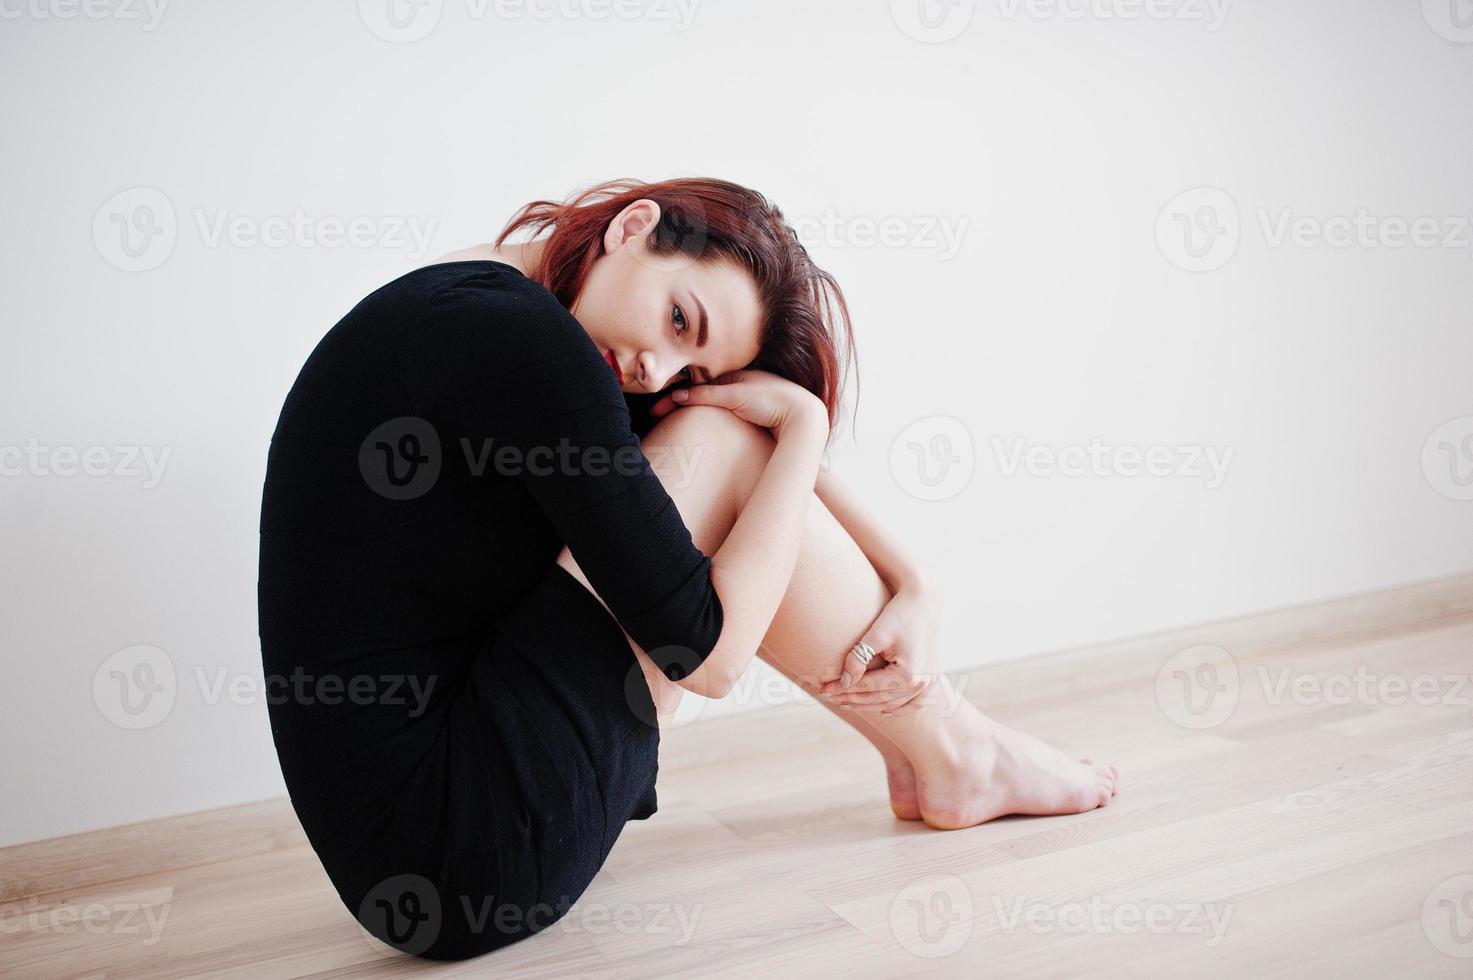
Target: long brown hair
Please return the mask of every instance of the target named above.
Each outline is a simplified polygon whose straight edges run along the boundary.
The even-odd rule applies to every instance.
[[[832,434],[842,396],[841,362],[836,341],[841,328],[850,365],[856,365],[853,332],[845,298],[833,276],[816,266],[780,210],[761,194],[731,182],[709,178],[682,178],[649,183],[627,178],[596,184],[561,202],[537,200],[522,207],[497,237],[496,248],[517,232],[550,233],[530,277],[552,292],[565,307],[572,308],[596,259],[603,255],[603,234],[612,220],[628,205],[643,198],[657,202],[661,210],[658,226],[649,238],[649,249],[658,254],[684,253],[698,260],[717,259],[735,262],[754,277],[763,312],[758,357],[749,367],[765,370],[797,383],[821,399],[827,409]]]

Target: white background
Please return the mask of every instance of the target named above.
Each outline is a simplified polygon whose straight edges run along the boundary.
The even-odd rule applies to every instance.
[[[859,419],[839,434],[831,461],[945,582],[944,664],[949,670],[1473,569],[1473,506],[1437,465],[1473,468],[1473,441],[1458,459],[1427,441],[1443,423],[1473,416],[1473,231],[1449,247],[1273,243],[1281,216],[1435,217],[1449,230],[1473,212],[1473,34],[1450,18],[1467,0],[1247,2],[1218,11],[1199,5],[932,3],[932,33],[909,1],[703,0],[687,25],[672,5],[630,1],[649,16],[597,18],[598,0],[489,7],[465,0],[426,4],[396,42],[382,1],[99,4],[89,12],[60,0],[0,0],[3,340],[0,447],[142,447],[169,454],[161,480],[20,469],[0,478],[3,763],[2,844],[282,794],[263,703],[207,696],[221,678],[260,685],[255,596],[258,515],[267,444],[285,393],[315,341],[361,296],[428,257],[491,238],[519,204],[615,176],[718,175],[762,190],[807,228],[815,257],[841,279],[855,313],[861,373]],[[1194,446],[1234,452],[1220,487],[1199,476],[1004,472],[1016,443],[1066,455],[1097,437],[1104,446]],[[132,731],[111,722],[94,697],[93,677],[111,654],[142,643],[164,650],[178,674],[173,705],[155,725]],[[308,220],[434,223],[426,256],[400,241],[354,247],[319,237],[283,247],[211,236],[222,217],[250,230],[298,211]],[[1177,215],[1195,223],[1206,200],[1226,234],[1193,273]],[[174,230],[129,260],[118,220]],[[928,500],[920,477],[953,464],[946,500]],[[965,231],[952,254],[924,230],[936,221]],[[865,224],[889,221],[898,239],[872,243]]]

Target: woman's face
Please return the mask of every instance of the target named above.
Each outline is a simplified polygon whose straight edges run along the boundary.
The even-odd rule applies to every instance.
[[[682,382],[705,383],[715,376],[746,367],[758,357],[761,310],[755,283],[746,269],[725,260],[698,260],[684,254],[656,255],[648,251],[648,237],[658,224],[660,208],[654,201],[642,200],[630,204],[610,224],[604,235],[605,254],[596,260],[571,310],[617,373],[622,391],[633,393],[656,392]]]

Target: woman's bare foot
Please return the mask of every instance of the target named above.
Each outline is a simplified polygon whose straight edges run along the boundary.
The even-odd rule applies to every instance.
[[[1118,788],[1118,773],[1114,766],[1098,766],[1076,761],[1038,739],[995,722],[979,712],[968,712],[956,719],[949,745],[933,759],[915,767],[918,807],[925,824],[938,829],[963,829],[1009,814],[1053,815],[1076,813],[1107,805]]]

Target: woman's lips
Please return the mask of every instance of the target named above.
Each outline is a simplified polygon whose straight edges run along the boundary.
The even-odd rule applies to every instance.
[[[620,384],[624,382],[624,377],[620,368],[611,350],[605,352],[605,358],[615,372]]]

